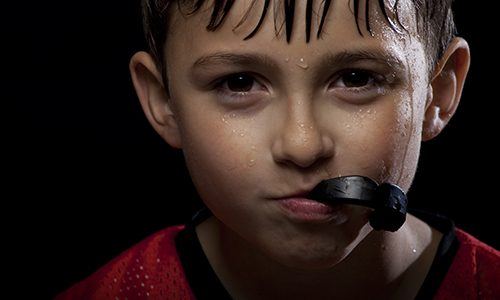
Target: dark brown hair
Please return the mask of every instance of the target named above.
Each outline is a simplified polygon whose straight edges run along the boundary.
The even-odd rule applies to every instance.
[[[443,54],[449,43],[456,33],[456,29],[451,8],[453,0],[411,0],[416,12],[417,32],[425,46],[429,63],[431,73],[436,62]],[[166,67],[163,52],[168,30],[168,20],[172,5],[177,4],[179,11],[183,12],[183,7],[191,7],[186,13],[187,15],[194,14],[202,7],[206,0],[142,0],[143,24],[146,38],[150,52],[164,76]],[[400,20],[398,13],[398,5],[401,0],[395,0],[390,11],[394,12],[394,17],[389,17],[386,0],[349,0],[353,2],[354,14],[357,28],[360,35],[364,35],[359,22],[360,9],[365,11],[364,24],[366,31],[373,35],[372,29],[370,25],[369,7],[375,1],[389,26],[397,32],[406,31]],[[286,41],[290,41],[294,20],[295,0],[286,0],[282,1],[276,0],[274,4],[274,20],[276,36],[278,36],[284,24],[286,29]],[[213,7],[210,22],[205,28],[209,31],[214,31],[222,25],[235,0],[212,0]],[[306,7],[306,43],[310,40],[311,23],[313,0],[307,0]],[[332,0],[322,0],[322,14],[316,37],[320,39],[326,15],[331,4]],[[249,39],[257,33],[269,9],[270,0],[265,0],[260,19],[254,29],[244,40]],[[278,30],[277,26],[277,12],[283,3],[284,19]],[[253,0],[249,9],[235,28],[239,27],[245,20],[257,1]]]

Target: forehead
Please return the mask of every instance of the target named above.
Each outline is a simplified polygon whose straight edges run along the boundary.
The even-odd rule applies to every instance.
[[[329,8],[326,12],[320,38],[316,37],[324,9],[324,1],[296,1],[293,10],[293,22],[285,18],[285,1],[271,1],[265,10],[266,1],[240,0],[235,2],[219,27],[214,32],[205,29],[210,22],[214,5],[213,1],[205,1],[200,9],[192,15],[186,15],[186,10],[180,13],[174,5],[169,24],[166,49],[167,63],[174,61],[185,63],[189,60],[194,61],[210,53],[221,52],[241,52],[250,50],[255,53],[265,53],[267,57],[279,58],[296,56],[307,57],[310,62],[327,54],[355,51],[368,52],[372,51],[394,60],[405,61],[409,51],[423,51],[423,45],[416,37],[415,31],[414,8],[408,1],[398,1],[398,19],[407,31],[396,31],[391,28],[380,7],[380,1],[358,1],[342,0],[332,1]],[[387,1],[386,13],[391,20],[396,20],[391,8],[395,1]],[[307,25],[308,2],[313,3],[309,29]],[[263,15],[263,19],[256,34],[249,39],[244,40],[256,27]],[[287,25],[291,33],[289,42],[286,37]],[[308,29],[311,37],[309,42],[305,42]],[[366,22],[366,7],[368,7],[369,22]],[[358,22],[354,19],[357,12]],[[354,7],[356,3],[360,3],[359,7]]]

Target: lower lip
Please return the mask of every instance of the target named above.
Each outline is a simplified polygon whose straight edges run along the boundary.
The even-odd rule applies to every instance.
[[[313,200],[305,198],[287,198],[285,199],[278,199],[277,201],[279,205],[285,213],[291,218],[298,221],[313,222],[325,222],[335,218],[342,206],[340,205],[329,205]]]

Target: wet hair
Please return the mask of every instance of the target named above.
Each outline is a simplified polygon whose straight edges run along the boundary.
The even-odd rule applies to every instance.
[[[452,9],[452,0],[410,0],[415,8],[416,15],[417,33],[424,44],[429,60],[429,69],[431,73],[437,61],[443,54],[456,32]],[[166,67],[163,51],[166,40],[172,5],[177,4],[179,11],[186,15],[195,14],[207,0],[142,0],[143,26],[149,50],[165,79]],[[363,36],[363,26],[367,33],[374,35],[370,22],[370,5],[378,5],[383,17],[391,29],[399,33],[408,30],[402,25],[398,11],[399,0],[390,1],[384,0],[348,0],[353,2],[353,12],[358,32]],[[286,36],[286,42],[290,42],[294,20],[295,0],[274,0],[274,24],[277,37],[285,24]],[[222,25],[235,0],[212,0],[212,11],[209,23],[205,28],[209,31],[214,31]],[[313,0],[307,0],[305,17],[306,25],[306,42],[310,42]],[[332,0],[322,0],[322,9],[321,18],[315,38],[321,38],[322,31],[326,15],[331,5]],[[270,0],[264,0],[261,17],[251,33],[246,36],[244,40],[252,38],[258,31],[262,24],[269,9]],[[245,21],[257,0],[253,0],[239,23],[233,29],[237,28]],[[280,4],[283,4],[284,20],[278,30],[277,21]],[[183,12],[183,7],[190,7],[189,11]],[[364,20],[365,25],[360,24],[359,20]],[[364,11],[364,16],[359,15]],[[393,2],[391,6],[388,2]]]

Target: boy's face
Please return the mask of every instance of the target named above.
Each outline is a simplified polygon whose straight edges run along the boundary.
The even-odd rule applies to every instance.
[[[167,75],[170,87],[170,104],[175,116],[188,169],[202,199],[222,224],[271,257],[286,265],[307,269],[333,266],[341,260],[370,232],[366,208],[345,205],[326,222],[301,221],[291,218],[283,212],[275,199],[311,189],[323,179],[347,175],[364,175],[381,182],[392,182],[407,191],[414,176],[418,159],[424,111],[429,89],[427,63],[423,45],[414,35],[414,22],[403,17],[414,15],[410,6],[401,8],[402,21],[411,33],[397,34],[389,28],[374,4],[371,24],[376,36],[372,37],[364,30],[364,20],[359,21],[365,37],[358,34],[349,1],[333,1],[324,26],[322,39],[316,40],[318,21],[314,13],[310,44],[305,43],[305,1],[297,1],[291,43],[286,43],[284,31],[276,39],[271,7],[259,32],[249,40],[243,41],[257,23],[262,11],[262,3],[258,2],[243,25],[233,32],[232,28],[239,22],[251,1],[236,1],[222,27],[213,33],[206,30],[211,11],[203,9],[186,19],[176,11],[170,25],[166,51]],[[236,58],[241,55],[260,57],[261,61]],[[322,12],[317,5],[313,11]]]

